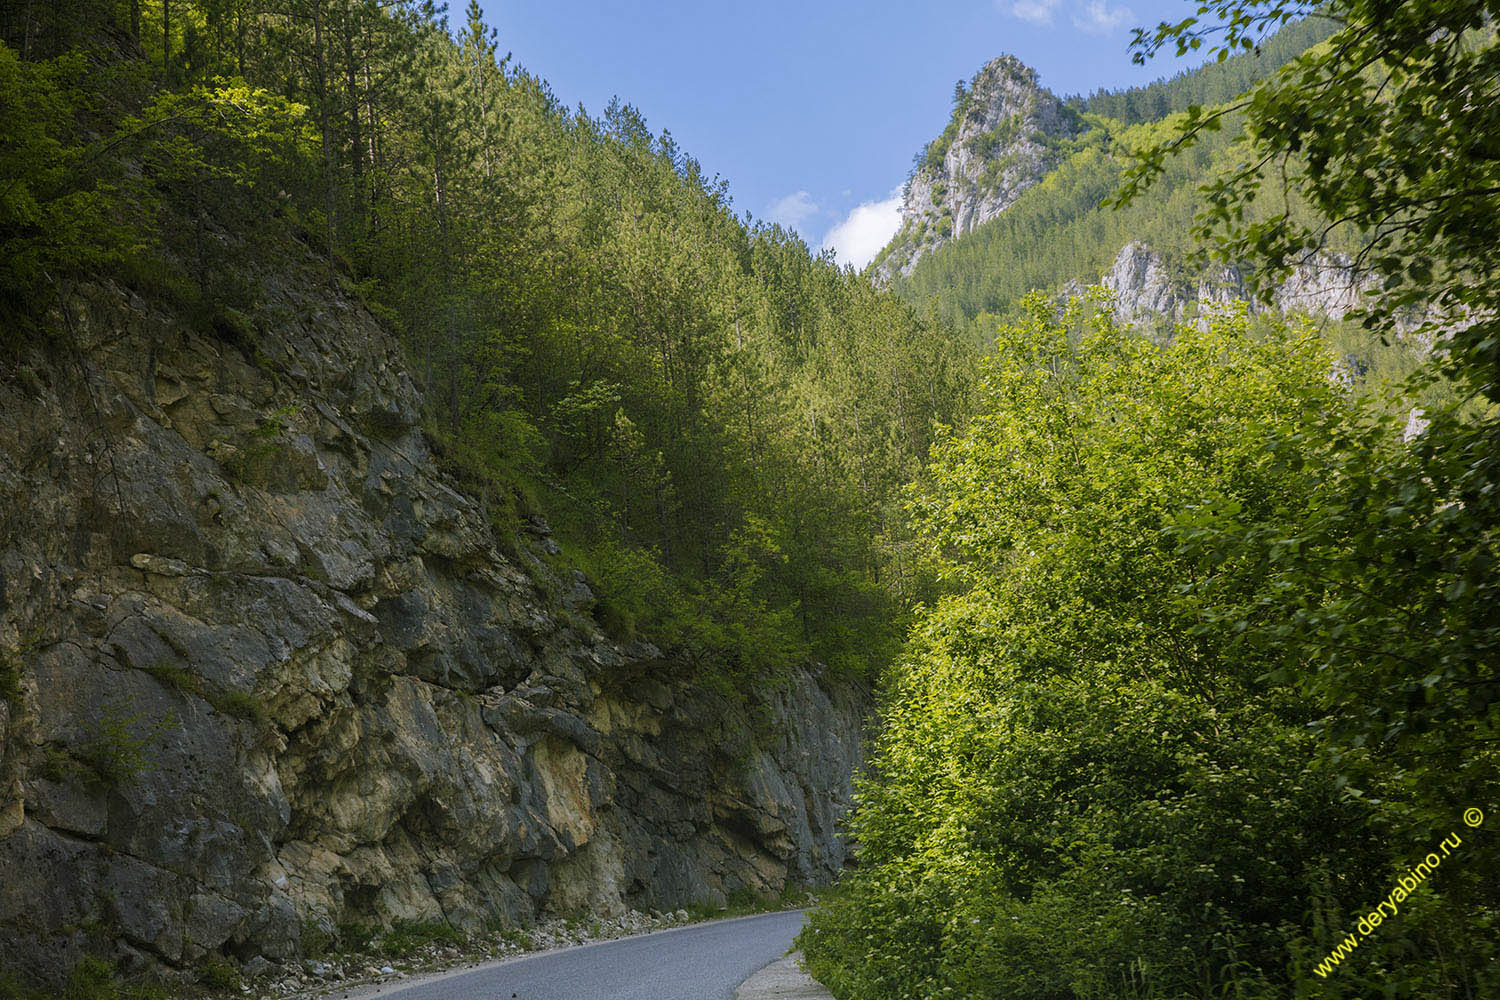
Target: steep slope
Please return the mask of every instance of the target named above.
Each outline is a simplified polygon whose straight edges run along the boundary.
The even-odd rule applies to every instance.
[[[1253,51],[1143,87],[1069,99],[1058,114],[1066,126],[1061,133],[1033,129],[1031,135],[1051,136],[1049,158],[1029,161],[1042,170],[1027,175],[1023,186],[987,183],[982,174],[964,190],[968,202],[999,207],[945,239],[923,242],[914,253],[914,234],[925,234],[934,223],[913,213],[910,196],[904,211],[910,216],[874,266],[874,273],[911,302],[935,302],[948,317],[968,323],[985,314],[1005,314],[1031,289],[1057,291],[1100,283],[1118,293],[1122,314],[1134,320],[1182,320],[1205,306],[1245,295],[1244,275],[1238,270],[1199,273],[1190,263],[1191,228],[1202,203],[1199,187],[1236,161],[1237,118],[1230,117],[1222,131],[1205,135],[1197,147],[1171,161],[1156,185],[1122,211],[1103,204],[1116,188],[1131,151],[1150,143],[1166,118],[1191,104],[1228,102],[1328,35],[1328,25],[1316,18],[1291,25]],[[1281,306],[1336,317],[1346,314],[1364,286],[1347,272],[1349,247],[1341,246],[1300,270],[1277,298]],[[927,156],[914,170],[907,191],[930,190],[931,153],[948,146],[958,115],[941,137],[928,147]],[[1010,67],[1010,77],[1035,83],[1035,74],[1007,57],[990,64]],[[1037,99],[1052,107],[1044,90]]]
[[[845,857],[837,829],[857,763],[867,695],[859,684],[796,671],[785,683],[731,698],[698,685],[690,669],[643,643],[621,645],[599,630],[590,585],[561,561],[542,521],[519,539],[499,538],[484,509],[442,473],[417,422],[421,403],[392,334],[310,259],[256,275],[272,318],[253,330],[195,325],[181,310],[102,281],[70,286],[45,320],[52,342],[33,344],[0,366],[0,670],[0,949],[7,967],[53,981],[86,952],[112,954],[132,964],[185,969],[211,956],[290,958],[341,923],[444,919],[461,927],[528,922],[543,914],[674,905],[828,879]]]
[[[903,192],[902,225],[892,242],[873,263],[876,278],[884,283],[896,274],[909,275],[921,258],[998,216],[1059,162],[1066,141],[1079,130],[1080,118],[1054,95],[1038,85],[1036,71],[1007,54],[988,62],[965,87],[957,89],[953,114],[943,133],[923,150]]]
[[[1163,255],[1142,242],[1131,242],[1122,247],[1108,271],[1097,282],[1114,293],[1117,316],[1128,322],[1148,325],[1164,320],[1179,323],[1208,309],[1251,297],[1251,291],[1240,269],[1227,266],[1190,272],[1169,262]],[[1348,254],[1328,254],[1296,267],[1275,291],[1269,307],[1281,313],[1297,312],[1339,320],[1361,306],[1363,296],[1374,288],[1373,279],[1356,271]],[[1076,284],[1064,285],[1064,291],[1078,292]],[[1252,303],[1251,309],[1263,308],[1259,303]]]

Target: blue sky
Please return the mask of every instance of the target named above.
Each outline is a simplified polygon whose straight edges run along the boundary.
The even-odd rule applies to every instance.
[[[1189,14],[1193,6],[1181,0],[938,0],[927,2],[824,0],[764,0],[758,3],[577,0],[481,0],[488,22],[500,29],[500,49],[549,82],[560,100],[598,114],[616,94],[642,111],[654,132],[669,129],[684,150],[729,182],[736,210],[795,227],[814,249],[830,244],[844,261],[861,266],[895,229],[895,193],[906,177],[915,153],[945,126],[955,81],[968,78],[989,59],[1007,51],[1038,69],[1043,85],[1062,95],[1147,82],[1180,68],[1162,58],[1145,68],[1133,66],[1127,51],[1131,28]],[[461,19],[462,2],[453,0],[452,17]]]

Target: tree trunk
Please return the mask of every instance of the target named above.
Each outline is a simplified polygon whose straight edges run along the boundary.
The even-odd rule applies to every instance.
[[[245,19],[243,5],[237,5],[235,11],[235,36],[237,69],[240,76],[245,76]]]
[[[361,130],[360,105],[358,98],[355,38],[355,26],[346,0],[342,14],[341,23],[345,65],[345,82],[351,146],[351,165],[356,178],[363,176],[364,154]]]
[[[328,110],[327,68],[323,40],[322,0],[314,0],[311,5],[314,34],[316,77],[316,88],[319,106],[319,119],[325,168],[325,204],[327,231],[329,270],[332,277],[335,269],[336,227],[336,162]]]

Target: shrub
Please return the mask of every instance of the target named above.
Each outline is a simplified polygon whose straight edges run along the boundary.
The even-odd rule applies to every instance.
[[[377,934],[376,928],[355,922],[341,922],[337,928],[337,940],[341,950],[348,953],[368,952],[372,950]]]
[[[16,646],[9,649],[0,649],[0,697],[14,709],[18,709],[22,706],[23,692],[21,683],[25,668],[25,660],[41,642],[43,633],[38,629],[22,636]]]
[[[16,708],[20,706],[22,697],[21,678],[21,666],[19,660],[8,654],[0,656],[0,697],[12,707]]]
[[[251,693],[240,691],[229,691],[212,695],[209,700],[215,709],[228,716],[264,725],[268,720],[268,711],[262,701]]]
[[[184,695],[201,695],[201,680],[197,675],[185,668],[165,663],[160,663],[145,667],[144,671],[167,687]]]
[[[224,958],[210,958],[199,968],[199,981],[207,987],[224,990],[238,990],[242,984],[241,974],[234,964]]]
[[[1322,883],[1329,905],[1340,910],[1383,895],[1382,817],[1369,801],[1343,794],[1341,775],[1359,764],[1356,754],[1335,765],[1324,755],[1305,700],[1265,678],[1263,652],[1244,632],[1219,626],[1228,615],[1261,620],[1280,614],[1259,561],[1226,557],[1204,562],[1177,545],[1177,528],[1207,506],[1253,524],[1299,525],[1334,430],[1357,406],[1327,380],[1328,359],[1311,336],[1296,328],[1253,339],[1243,316],[1222,318],[1206,331],[1183,327],[1166,347],[1117,326],[1098,300],[1072,303],[1062,319],[1038,296],[1028,322],[1003,331],[984,378],[985,409],[963,434],[941,444],[912,505],[955,590],[920,613],[884,713],[886,724],[852,824],[862,863],[801,939],[816,975],[845,996],[1074,998],[1275,994],[1289,988],[1288,947]],[[1298,441],[1299,462],[1268,461],[1269,440]]]
[[[106,705],[99,721],[92,727],[89,740],[74,753],[75,758],[88,767],[99,780],[108,785],[119,785],[132,781],[155,767],[156,759],[150,748],[162,734],[178,725],[171,713],[148,727],[142,728],[142,714],[130,711],[130,699]]]
[[[392,927],[381,936],[379,947],[381,953],[389,957],[397,958],[410,956],[423,947],[434,944],[463,945],[467,940],[466,934],[447,923],[399,920],[393,923]]]

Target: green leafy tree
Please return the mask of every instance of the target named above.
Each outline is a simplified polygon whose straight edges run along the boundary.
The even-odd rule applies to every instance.
[[[1211,532],[1214,547],[1236,546],[1273,561],[1293,612],[1262,634],[1282,662],[1281,675],[1296,679],[1330,711],[1326,725],[1341,747],[1377,746],[1386,767],[1402,777],[1409,790],[1394,803],[1423,834],[1445,827],[1455,809],[1489,794],[1496,776],[1494,745],[1500,722],[1500,593],[1496,580],[1500,515],[1500,419],[1500,247],[1491,235],[1500,212],[1500,50],[1494,30],[1495,5],[1476,1],[1388,5],[1345,0],[1318,8],[1339,30],[1229,107],[1189,114],[1131,169],[1123,198],[1137,197],[1171,161],[1234,112],[1244,116],[1248,154],[1243,164],[1210,185],[1198,232],[1224,256],[1261,262],[1264,283],[1316,250],[1339,228],[1354,229],[1363,248],[1356,261],[1381,281],[1365,312],[1365,324],[1385,338],[1397,335],[1403,312],[1417,310],[1435,359],[1410,388],[1445,387],[1449,403],[1428,413],[1429,426],[1407,451],[1394,454],[1369,446],[1375,428],[1351,435],[1321,487],[1306,530],[1283,534],[1246,532],[1225,521]],[[1185,53],[1206,44],[1221,54],[1250,46],[1261,31],[1309,11],[1303,4],[1229,3],[1202,6],[1196,16],[1137,34],[1136,57],[1142,61],[1166,46]],[[1317,210],[1316,220],[1245,210],[1269,188],[1278,191],[1293,184]]]
[[[127,219],[120,219],[113,196],[121,179],[117,161],[99,156],[103,143],[90,143],[79,119],[91,104],[88,63],[80,51],[41,61],[25,61],[10,46],[0,43],[0,124],[7,139],[0,147],[0,248],[0,301],[11,316],[34,316],[56,300],[46,278],[69,276],[119,260],[137,238]]]
[[[1373,807],[1340,794],[1339,770],[1317,753],[1316,710],[1271,678],[1246,631],[1220,626],[1224,617],[1262,622],[1277,615],[1277,587],[1256,561],[1234,555],[1206,564],[1179,545],[1176,532],[1206,504],[1270,530],[1301,524],[1339,430],[1357,423],[1362,405],[1328,382],[1328,358],[1309,329],[1282,329],[1254,338],[1243,315],[1221,317],[1206,328],[1184,327],[1162,348],[1076,301],[1061,321],[1039,295],[1023,323],[1004,329],[982,373],[981,410],[964,432],[941,443],[912,503],[925,537],[942,557],[953,592],[920,612],[885,712],[885,724],[854,820],[861,865],[803,940],[815,970],[839,995],[932,997],[1285,996],[1303,974],[1286,962],[1287,948],[1312,929],[1297,926],[1317,897],[1334,906],[1357,905],[1379,885],[1383,865]]]

